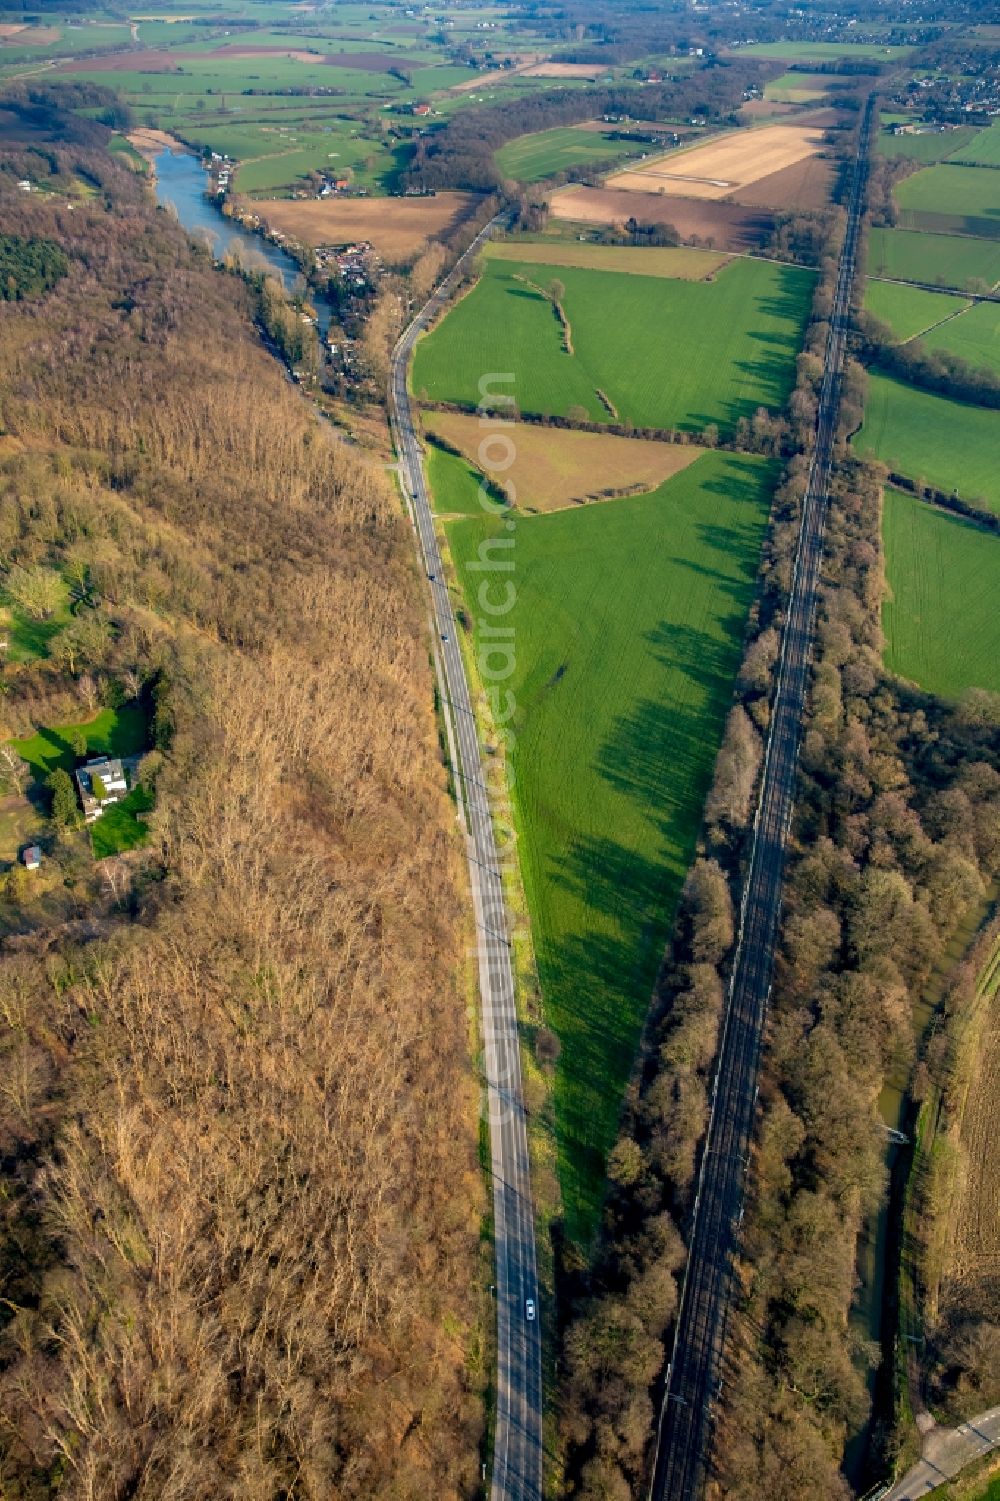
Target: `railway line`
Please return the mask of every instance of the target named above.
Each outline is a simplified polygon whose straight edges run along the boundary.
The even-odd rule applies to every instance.
[[[746,1169],[755,1119],[760,1054],[779,926],[785,846],[794,803],[802,720],[808,691],[815,612],[852,289],[854,285],[874,116],[874,101],[869,99],[862,122],[819,399],[815,444],[798,541],[791,593],[779,660],[773,715],[765,756],[749,866],[744,886],[737,942],[712,1093],[710,1118],[701,1162],[674,1343],[662,1398],[649,1501],[698,1501],[706,1483],[713,1408],[721,1387],[728,1311],[732,1288],[732,1261],[742,1217]]]

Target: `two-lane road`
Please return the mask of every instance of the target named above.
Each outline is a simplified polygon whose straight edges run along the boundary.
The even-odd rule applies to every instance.
[[[508,926],[492,820],[471,697],[433,521],[407,387],[407,368],[414,344],[442,308],[466,265],[489,233],[488,225],[402,336],[394,352],[391,372],[390,413],[401,478],[431,594],[437,675],[447,722],[461,817],[465,828],[476,928],[493,1189],[497,1291],[497,1403],[491,1501],[540,1501],[542,1490],[542,1401],[540,1320],[526,1317],[528,1299],[538,1308],[533,1208]]]
[[[742,1214],[745,1174],[755,1118],[760,1052],[778,935],[785,843],[794,803],[801,727],[809,683],[813,627],[832,459],[838,421],[841,379],[864,200],[873,111],[870,101],[862,125],[819,401],[815,443],[778,666],[774,708],[762,774],[760,794],[715,1078],[705,1147],[701,1163],[678,1318],[661,1411],[650,1496],[652,1501],[698,1501],[705,1486],[712,1409],[722,1381],[725,1336],[732,1281],[732,1259]]]

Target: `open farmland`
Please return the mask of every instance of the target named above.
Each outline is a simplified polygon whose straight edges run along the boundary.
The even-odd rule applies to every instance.
[[[425,429],[460,450],[467,464],[477,470],[486,467],[493,484],[501,487],[518,510],[530,512],[555,510],[621,495],[628,490],[638,493],[651,491],[695,461],[703,451],[699,447],[521,424],[506,428],[502,440],[484,444],[483,426],[478,417],[456,413],[427,411],[423,417]],[[439,484],[431,483],[439,510],[456,510],[464,514],[479,514],[484,507],[478,500],[479,481],[475,472],[472,477],[478,496],[472,504],[454,483],[443,495]],[[502,473],[488,466],[502,462]]]
[[[599,133],[572,126],[554,128],[520,137],[501,147],[496,153],[497,165],[504,177],[527,183],[536,182],[572,167],[600,163],[610,164],[622,159],[639,156],[649,148],[640,142],[617,139],[607,129]]]
[[[777,410],[787,400],[814,283],[811,272],[752,260],[734,260],[710,282],[685,282],[560,267],[564,307],[572,329],[573,355],[564,350],[562,333],[550,302],[526,283],[549,286],[552,268],[525,261],[522,265],[490,260],[480,281],[416,347],[411,384],[417,396],[474,406],[479,400],[479,378],[487,371],[513,371],[511,390],[521,412],[567,416],[575,410],[595,421],[609,420],[598,390],[609,396],[621,419],[650,427],[676,427],[696,432],[713,423],[727,429],[762,405]]]
[[[689,247],[660,247],[604,245],[574,241],[530,241],[515,239],[507,241],[489,241],[483,249],[487,259],[523,262],[528,254],[535,265],[574,267],[672,279],[700,281],[714,276],[731,258],[725,253]]]
[[[965,289],[971,284],[991,287],[1000,282],[1000,245],[994,242],[955,235],[924,233],[908,230],[878,228],[870,230],[868,270],[872,275]]]
[[[1000,449],[1000,411],[982,408],[923,391],[889,377],[870,372],[864,422],[853,442],[859,453],[873,455],[895,471],[913,480],[922,480],[946,494],[953,494],[1000,514],[1000,475],[995,458]]]
[[[946,163],[927,168],[902,181],[894,191],[902,213],[903,226],[907,228],[938,230],[1000,239],[1000,172],[983,167],[965,167]]]
[[[515,672],[506,684],[517,703],[512,771],[521,860],[548,1023],[563,1043],[555,1081],[558,1153],[567,1231],[572,1239],[585,1242],[593,1232],[604,1183],[604,1165],[673,910],[690,858],[730,697],[766,519],[774,466],[745,456],[709,453],[651,495],[522,519],[514,535],[518,600],[509,616],[517,644]],[[470,571],[485,537],[506,533],[504,520],[483,517],[452,522],[446,527],[460,582],[472,599],[481,576]]]
[[[866,285],[864,305],[866,310],[891,328],[898,343],[904,343],[970,306],[966,298],[949,294],[932,292],[899,283],[870,280]]]
[[[470,214],[477,200],[474,195],[457,192],[441,192],[432,197],[377,199],[370,198],[319,200],[261,200],[254,206],[268,226],[311,246],[366,240],[389,262],[405,262],[413,259],[428,239],[438,237],[456,227]]]
[[[805,213],[829,207],[838,176],[837,162],[816,156],[810,156],[797,163],[765,176],[729,195],[729,201],[743,205],[758,207],[777,212]]]
[[[885,46],[874,43],[866,44],[843,42],[801,41],[779,41],[767,43],[755,43],[738,48],[738,55],[786,60],[790,62],[821,62],[843,59],[871,59],[899,61],[913,49],[900,46]]]
[[[764,86],[764,100],[782,103],[805,103],[824,98],[835,79],[830,75],[791,71],[778,78],[770,81]]]
[[[889,157],[897,157],[928,164],[940,163],[954,153],[966,155],[965,149],[978,133],[971,127],[959,127],[954,129],[927,129],[914,134],[893,135],[889,128],[883,128],[877,138],[877,149],[880,154]]]
[[[611,70],[607,64],[559,62],[555,59],[531,65],[523,70],[523,76],[550,79],[571,79],[593,81],[609,75]]]
[[[1000,579],[1000,536],[908,494],[887,487],[884,498],[883,531],[888,596],[882,611],[886,664],[891,671],[946,699],[955,698],[972,686],[1000,693],[1000,612],[997,608],[997,584]]]
[[[1000,122],[995,122],[987,128],[974,134],[968,142],[960,141],[950,155],[952,160],[984,165],[991,167],[1000,167]]]
[[[772,125],[740,130],[716,139],[614,174],[607,181],[608,188],[663,193],[668,196],[720,199],[800,162],[823,148],[822,132],[814,126]]]
[[[982,302],[972,306],[958,317],[930,331],[922,341],[928,349],[945,351],[958,356],[975,366],[987,368],[1000,376],[1000,303]]]
[[[774,215],[766,210],[743,207],[732,203],[667,197],[656,193],[578,186],[570,186],[553,194],[549,202],[553,218],[580,223],[622,226],[632,217],[644,223],[669,223],[684,240],[696,239],[720,249],[742,251],[759,247],[774,226]]]

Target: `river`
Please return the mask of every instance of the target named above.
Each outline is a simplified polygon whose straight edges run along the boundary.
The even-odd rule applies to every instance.
[[[249,265],[259,265],[265,260],[288,293],[305,290],[305,280],[296,261],[279,247],[262,237],[248,231],[222,213],[216,201],[205,194],[209,176],[198,158],[186,150],[166,148],[155,157],[155,187],[158,203],[173,206],[181,225],[197,238],[208,239],[214,256],[219,261],[233,247],[239,247]],[[331,306],[310,291],[309,302],[317,310],[320,337],[325,337],[331,318]]]

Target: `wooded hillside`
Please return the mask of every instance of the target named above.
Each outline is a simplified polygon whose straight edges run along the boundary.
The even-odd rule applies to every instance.
[[[10,669],[0,709],[0,741],[137,694],[152,718],[153,839],[134,857],[85,871],[55,837],[43,870],[57,873],[47,897],[4,912],[0,953],[0,1140],[6,1179],[0,1218],[0,1490],[19,1497],[250,1498],[454,1498],[473,1494],[481,1419],[481,1188],[460,930],[459,866],[436,736],[419,597],[404,520],[386,481],[328,435],[256,340],[243,283],[221,274],[107,157],[56,149],[60,173],[84,168],[93,197],[20,195],[0,172],[0,217],[7,232],[59,246],[70,272],[40,297],[0,306],[0,570],[43,568],[84,580],[99,628],[79,654],[52,653]]]

